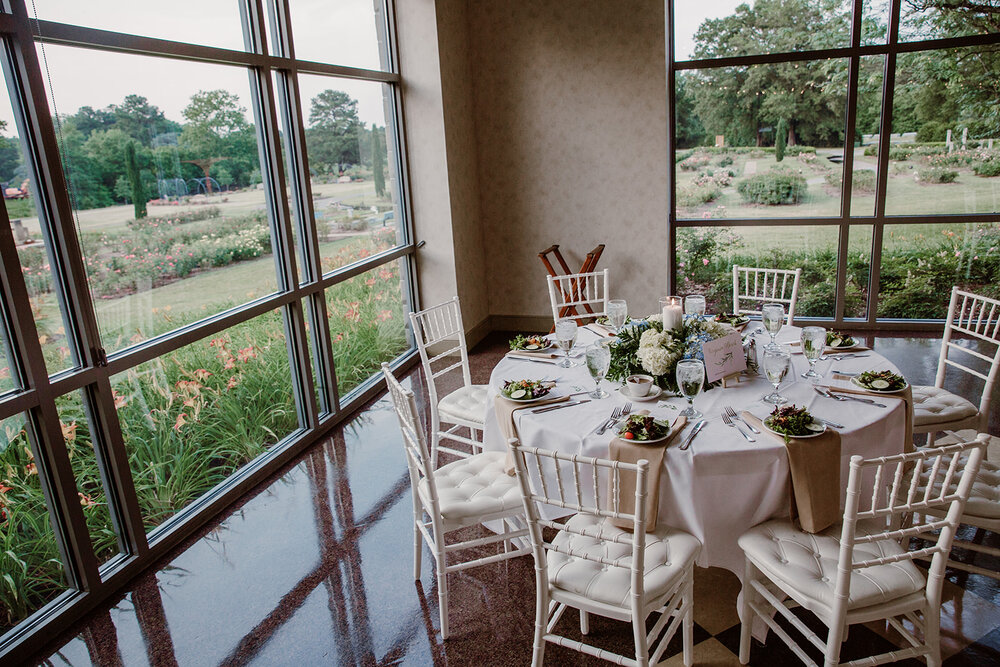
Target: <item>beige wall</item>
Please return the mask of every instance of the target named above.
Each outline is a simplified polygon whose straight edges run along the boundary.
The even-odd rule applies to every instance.
[[[494,327],[520,326],[517,319],[534,316],[536,324],[549,315],[544,269],[536,253],[558,242],[571,266],[579,266],[585,253],[601,242],[608,245],[600,266],[611,268],[611,296],[628,299],[634,313],[652,312],[666,287],[667,205],[666,109],[663,1],[547,0],[543,2],[455,0],[408,0],[396,3],[412,197],[417,238],[428,242],[418,253],[422,301],[427,306],[459,293],[468,329],[490,316]]]

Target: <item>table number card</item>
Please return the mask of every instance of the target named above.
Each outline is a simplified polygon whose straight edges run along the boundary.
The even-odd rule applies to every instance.
[[[702,348],[706,370],[706,382],[713,382],[727,376],[733,375],[746,370],[746,359],[742,344],[742,336],[738,333],[732,333],[721,338],[703,343]]]

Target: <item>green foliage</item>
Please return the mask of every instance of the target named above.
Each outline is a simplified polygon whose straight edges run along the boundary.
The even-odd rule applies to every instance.
[[[680,162],[678,166],[684,171],[696,171],[704,167],[708,166],[711,160],[711,156],[699,150]]]
[[[135,143],[130,141],[125,147],[125,163],[126,175],[129,182],[131,196],[133,203],[135,219],[140,219],[146,217],[147,213],[146,206],[147,198],[143,186],[136,158]]]
[[[34,204],[33,197],[30,196],[24,199],[6,199],[5,203],[8,216],[11,220],[19,218],[35,217],[37,214]]]
[[[678,187],[676,193],[676,201],[678,207],[691,208],[713,201],[722,195],[722,190],[713,184],[708,184],[699,186],[693,184],[686,186]]]
[[[779,172],[770,172],[761,174],[756,174],[739,182],[737,187],[738,191],[745,201],[756,204],[770,205],[793,204],[798,203],[807,190],[807,183],[805,178],[799,175]]]
[[[852,192],[859,193],[868,193],[875,192],[877,180],[877,172],[867,169],[854,169],[852,177]],[[836,172],[828,172],[825,176],[825,180],[827,184],[839,190],[842,188],[842,178],[840,174]]]
[[[311,164],[322,165],[327,171],[344,169],[346,165],[360,163],[359,140],[362,127],[357,112],[357,102],[342,91],[329,89],[323,91],[312,99],[307,136]]]
[[[775,160],[780,163],[784,158],[787,144],[788,124],[785,119],[781,119],[778,124],[775,134]]]
[[[921,125],[917,132],[916,138],[918,142],[937,141],[945,141],[947,134],[947,128],[943,122],[937,121],[927,121]]]
[[[994,156],[972,165],[973,170],[976,175],[984,177],[993,177],[1000,176],[1000,156]]]
[[[386,156],[385,155],[385,147],[382,142],[377,127],[373,124],[371,133],[372,143],[372,167],[375,191],[377,197],[386,197],[386,192],[384,168]]]
[[[730,155],[724,155],[718,162],[719,167],[724,167],[732,165],[734,162],[734,158]]]
[[[955,182],[959,175],[957,171],[941,167],[928,167],[917,170],[917,179],[923,183],[950,183]]]

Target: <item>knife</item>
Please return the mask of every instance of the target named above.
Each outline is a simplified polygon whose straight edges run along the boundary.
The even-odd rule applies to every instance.
[[[679,448],[681,450],[687,450],[690,446],[694,438],[704,427],[708,422],[704,419],[700,419],[694,426],[692,430],[683,442]]]
[[[832,421],[820,418],[813,416],[813,421],[823,425],[839,429],[846,428],[842,425]]]
[[[560,409],[590,402],[590,399],[583,399],[585,400],[580,400],[561,403],[557,405],[542,407],[529,411],[535,414],[537,414]]]

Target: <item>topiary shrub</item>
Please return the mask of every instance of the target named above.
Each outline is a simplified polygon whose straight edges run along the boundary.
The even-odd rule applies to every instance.
[[[939,167],[930,167],[917,170],[916,181],[924,183],[951,183],[957,180],[958,175],[957,171]]]
[[[796,204],[804,195],[807,189],[806,179],[800,175],[776,172],[753,175],[739,182],[737,188],[743,199],[751,203],[767,205]]]

